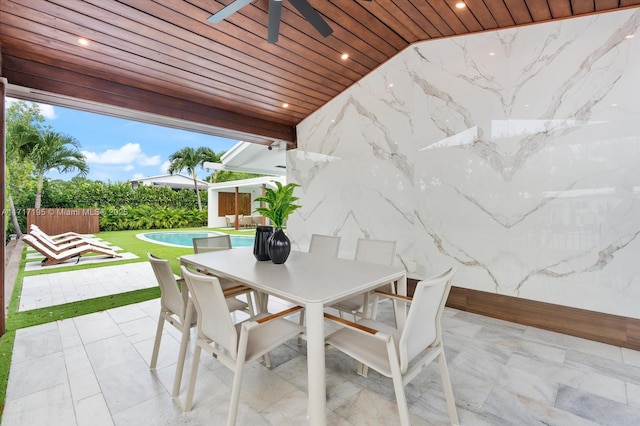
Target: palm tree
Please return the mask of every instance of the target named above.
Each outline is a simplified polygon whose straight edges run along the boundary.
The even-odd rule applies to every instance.
[[[40,208],[41,204],[44,175],[49,171],[55,169],[61,173],[67,173],[75,170],[79,170],[78,176],[84,176],[90,171],[84,156],[79,150],[80,144],[75,138],[47,129],[37,133],[37,139],[35,144],[27,156],[33,163],[37,179],[35,206],[36,209]]]
[[[198,207],[200,211],[202,211],[202,207],[200,194],[197,185],[196,168],[203,165],[204,162],[214,162],[218,161],[219,157],[214,151],[207,147],[201,147],[197,149],[189,147],[185,147],[171,154],[169,158],[170,164],[168,169],[169,173],[180,172],[185,169],[193,179],[194,187],[197,197]]]
[[[14,230],[20,239],[22,236],[12,194],[20,190],[25,176],[29,174],[32,169],[32,165],[25,158],[36,139],[36,133],[42,129],[45,119],[40,110],[38,104],[28,103],[24,101],[18,101],[10,104],[5,114],[6,128],[6,148],[5,187],[10,209],[10,214]]]
[[[7,183],[6,191],[10,208],[10,214],[14,230],[18,238],[22,238],[22,234],[18,220],[12,194],[15,189],[15,183],[8,178],[11,176],[10,168],[23,169],[25,165],[23,161],[20,163],[33,147],[37,139],[37,132],[34,127],[23,123],[13,123],[7,127],[6,138],[6,165],[5,170],[7,177],[6,181]]]

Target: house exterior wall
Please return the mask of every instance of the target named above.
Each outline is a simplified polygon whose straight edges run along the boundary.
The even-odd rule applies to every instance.
[[[288,233],[295,247],[306,250],[312,232],[342,236],[341,256],[352,257],[357,237],[398,240],[397,264],[405,265],[411,277],[424,278],[449,266],[457,266],[456,286],[636,318],[640,318],[640,99],[640,58],[639,9],[632,9],[580,18],[414,44],[304,120],[297,128],[298,149],[287,152],[287,180],[302,185],[295,191],[303,207],[289,219]]]

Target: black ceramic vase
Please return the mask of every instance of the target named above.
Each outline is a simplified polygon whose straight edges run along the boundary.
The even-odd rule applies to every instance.
[[[254,255],[258,261],[263,261],[270,260],[268,245],[269,239],[273,233],[273,226],[257,226],[255,238],[254,243],[254,247],[253,251]]]
[[[268,245],[269,255],[273,263],[278,264],[283,264],[287,259],[289,255],[291,248],[291,244],[289,239],[281,228],[276,228],[270,238],[269,236],[269,241]]]

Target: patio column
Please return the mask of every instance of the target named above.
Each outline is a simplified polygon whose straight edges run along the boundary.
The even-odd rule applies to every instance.
[[[2,231],[0,235],[2,238],[2,247],[0,251],[0,260],[2,267],[0,267],[0,305],[1,309],[0,318],[0,335],[4,335],[5,331],[5,282],[6,248],[6,229],[5,225],[6,221],[5,209],[6,187],[6,152],[5,129],[6,125],[5,120],[5,106],[6,88],[7,82],[6,78],[0,77],[0,114],[2,118],[0,122],[0,132],[1,136],[0,149],[0,173],[2,177],[0,180],[0,210],[2,213]],[[1,53],[0,55],[0,64],[1,62]]]

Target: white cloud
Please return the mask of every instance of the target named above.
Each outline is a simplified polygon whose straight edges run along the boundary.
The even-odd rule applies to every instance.
[[[137,173],[133,175],[132,180],[135,179],[141,179],[145,177],[146,176],[142,173]]]
[[[124,171],[130,171],[135,169],[135,166],[131,165],[128,165],[123,168]]]
[[[163,173],[168,173],[168,169],[170,165],[170,161],[166,160],[160,167],[160,171]]]
[[[142,152],[140,145],[136,143],[127,143],[127,144],[117,149],[109,149],[101,153],[82,151],[88,163],[103,164],[116,164],[131,165],[136,164],[142,166],[151,166],[160,164],[160,155],[149,156]]]
[[[38,103],[39,107],[42,114],[45,118],[51,120],[55,120],[57,117],[56,112],[54,106],[45,104]]]
[[[154,166],[160,164],[160,155],[156,155],[151,157],[144,156],[137,159],[137,163],[142,166]]]

